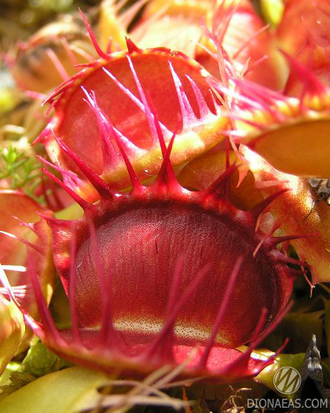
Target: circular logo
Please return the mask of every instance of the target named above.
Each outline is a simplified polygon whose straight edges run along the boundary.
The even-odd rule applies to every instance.
[[[273,378],[273,383],[276,390],[283,394],[289,395],[295,393],[299,388],[301,384],[301,377],[299,372],[295,368],[291,367],[281,367],[275,374]]]

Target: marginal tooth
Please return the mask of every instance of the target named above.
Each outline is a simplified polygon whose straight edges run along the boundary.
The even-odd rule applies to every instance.
[[[91,208],[92,204],[89,203],[82,198],[73,190],[67,185],[47,170],[43,168],[42,172],[46,175],[53,181],[64,189],[73,200],[79,204],[81,208],[85,211]]]
[[[115,83],[134,104],[145,114],[148,119],[148,114],[147,116],[148,111],[143,102],[139,99],[127,88],[108,70],[104,67],[103,70]],[[159,123],[160,127],[164,134],[164,135],[168,136],[169,132],[169,131],[160,121]],[[153,141],[153,145],[158,143],[158,137],[157,140]],[[154,120],[154,116],[151,114],[153,118]],[[152,138],[153,140],[153,136],[151,136]]]
[[[195,123],[197,118],[187,97],[183,89],[182,83],[174,69],[172,63],[168,61],[170,69],[172,75],[178,98],[181,111],[182,119],[182,126],[183,130],[189,127],[193,123]]]
[[[200,117],[200,119],[202,119],[206,117],[206,116],[210,114],[210,110],[202,93],[200,89],[197,85],[195,81],[188,75],[186,74],[185,76],[189,81],[193,90],[197,103],[199,111]],[[216,109],[216,104],[215,99],[213,100],[215,107]],[[212,95],[213,98],[215,97]]]
[[[133,143],[124,135],[117,129],[114,126],[114,130],[117,134],[117,136],[127,155],[128,155],[135,159],[136,158],[142,157],[144,155],[149,151],[145,150],[138,147]]]
[[[130,57],[128,56],[127,55],[127,59],[137,87],[143,104],[145,109],[145,115],[146,115],[150,131],[153,145],[158,141],[158,136],[155,123],[154,121],[155,117],[153,115],[142,86],[135,69],[132,61]]]
[[[89,93],[83,86],[82,89],[87,98],[87,102],[97,118],[100,133],[101,133],[102,142],[104,158],[104,167],[105,171],[111,168],[111,169],[122,160],[122,154],[120,153],[120,149],[117,144],[121,145],[126,154],[135,159],[146,154],[147,150],[142,149],[138,147],[112,125],[110,121],[100,108],[97,103],[95,94],[93,92]]]

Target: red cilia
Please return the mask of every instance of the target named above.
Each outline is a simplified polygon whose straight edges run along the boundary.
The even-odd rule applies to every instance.
[[[77,86],[84,96],[80,104],[89,107],[91,119],[97,124],[103,153],[120,155],[130,179],[130,190],[119,190],[112,185],[109,175],[97,172],[92,168],[93,154],[84,153],[85,158],[90,156],[90,162],[86,162],[66,141],[55,121],[48,128],[62,155],[77,174],[54,164],[63,174],[63,182],[46,170],[44,171],[68,192],[84,211],[82,218],[70,221],[44,217],[52,229],[54,262],[71,305],[72,327],[64,330],[58,330],[45,303],[37,276],[33,268],[29,268],[39,309],[40,322],[36,321],[24,310],[26,320],[38,336],[57,354],[79,364],[106,372],[119,371],[124,374],[142,377],[164,365],[176,366],[185,362],[181,374],[182,378],[202,377],[216,382],[228,382],[254,376],[274,359],[260,360],[253,357],[253,350],[277,324],[285,312],[293,287],[294,271],[286,266],[290,259],[277,248],[277,244],[296,237],[276,237],[262,232],[259,227],[260,218],[269,204],[284,191],[279,191],[249,211],[238,210],[231,202],[227,184],[236,167],[232,165],[207,189],[197,192],[187,190],[178,183],[173,169],[174,145],[181,140],[182,130],[189,135],[189,124],[203,128],[203,115],[211,117],[203,93],[195,82],[190,82],[191,100],[187,95],[171,63],[172,55],[161,49],[160,53],[168,68],[180,106],[180,121],[183,127],[170,134],[158,117],[157,106],[144,91],[133,63],[134,52],[119,55],[127,60],[140,97],[130,96],[145,116],[154,147],[156,140],[163,158],[154,181],[146,187],[131,160],[135,153],[127,153],[127,138],[121,133],[98,101],[98,90],[87,88],[88,81],[81,76]],[[89,199],[76,189],[83,178],[85,187],[93,187],[99,196]],[[104,71],[113,81],[114,77],[109,71],[107,58],[94,65],[104,78]],[[60,101],[61,121],[69,112]],[[109,156],[103,159],[104,170],[110,169]],[[69,108],[71,104],[67,90],[64,94]],[[93,82],[101,91],[105,84]],[[236,348],[250,342],[244,351]],[[74,120],[79,130],[79,117]]]

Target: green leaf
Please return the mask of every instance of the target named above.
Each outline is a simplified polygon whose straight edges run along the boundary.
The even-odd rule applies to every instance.
[[[15,304],[11,302],[6,299],[0,294],[0,376],[6,367],[9,362],[14,355],[23,337],[25,331],[25,327],[22,314]]]
[[[48,349],[42,342],[36,341],[30,348],[27,355],[23,361],[22,365],[24,369],[23,371],[32,375],[38,377],[45,375],[52,372],[58,371],[64,368],[73,366],[73,364],[67,361],[60,358],[55,354]]]
[[[46,375],[30,383],[8,396],[0,402],[0,409],[1,413],[16,413],[20,412],[29,413],[72,413],[80,411],[76,407],[82,399],[91,394],[95,393],[96,389],[107,381],[107,376],[101,373],[89,370],[79,367],[74,367]]]
[[[274,364],[267,367],[257,376],[255,380],[260,383],[261,383],[278,394],[282,396],[284,394],[280,394],[275,387],[273,382],[273,378],[275,374],[280,368],[285,367],[291,367],[295,368],[299,372],[301,372],[304,364],[305,356],[304,352],[299,354],[281,354],[276,357]],[[253,352],[263,356],[270,357],[273,353],[267,350],[257,350]],[[289,395],[286,397],[290,398],[293,396]]]
[[[0,400],[38,378],[49,373],[55,372],[65,368],[72,367],[72,363],[62,359],[53,353],[41,343],[38,339],[34,339],[27,354],[22,363],[10,363],[3,374],[4,378],[1,375],[0,388]]]
[[[18,390],[22,387],[35,380],[36,378],[32,375],[28,373],[25,373],[20,370],[16,371],[12,371],[7,367],[3,375],[7,379],[3,380],[3,384],[0,388],[0,401],[9,395]]]

